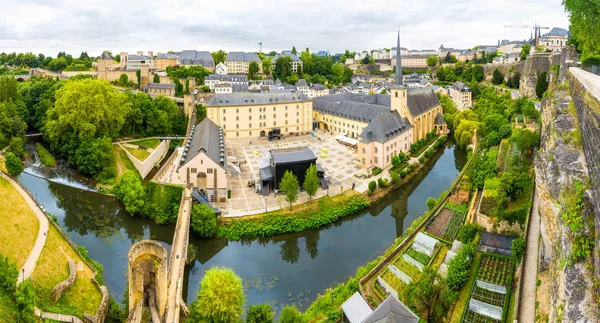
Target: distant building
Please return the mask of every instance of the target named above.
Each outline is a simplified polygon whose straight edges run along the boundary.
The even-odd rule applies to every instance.
[[[246,93],[217,94],[206,103],[207,117],[218,125],[222,127],[225,135],[232,138],[265,137],[271,131],[280,131],[281,133],[298,132],[306,133],[312,130],[312,101],[306,96],[300,92],[291,91],[286,92]]]
[[[276,62],[279,57],[289,57],[291,60],[292,72],[297,73],[298,73],[299,70],[302,71],[303,63],[298,57],[297,55],[293,54],[276,54],[271,60],[274,66]]]
[[[220,62],[215,68],[215,74],[223,75],[227,75],[228,74],[228,70],[226,65],[222,62]]]
[[[218,84],[215,84],[214,87],[214,92],[218,94],[229,93],[233,93],[233,88],[232,84],[228,83],[222,83]]]
[[[129,70],[136,70],[140,69],[142,65],[147,65],[150,69],[154,68],[154,60],[153,58],[149,56],[137,55],[128,55],[127,58],[126,69]]]
[[[174,97],[175,91],[175,85],[173,84],[151,83],[149,83],[145,88],[147,93],[151,95],[163,95],[171,97]]]
[[[439,53],[435,50],[429,49],[427,50],[413,50],[409,51],[408,55],[411,56],[411,55],[416,56],[425,56],[427,57],[431,56],[435,56]]]
[[[154,67],[159,70],[164,70],[168,67],[170,66],[174,66],[178,65],[178,58],[176,55],[168,54],[163,54],[165,53],[158,55],[154,60]]]
[[[308,96],[309,92],[309,86],[306,80],[304,79],[300,79],[296,84],[296,89],[303,94]]]
[[[256,62],[259,67],[258,73],[262,73],[262,62],[256,53],[234,52],[229,52],[225,60],[225,65],[227,66],[229,74],[248,74],[249,68],[249,64],[252,62]]]
[[[409,55],[407,56],[402,56],[401,61],[402,59],[402,66],[406,68],[421,69],[427,68],[427,57],[429,56],[415,55]],[[396,66],[396,55],[394,55],[391,60],[392,66]]]
[[[322,96],[329,95],[329,89],[325,86],[321,84],[312,84],[309,86],[308,97],[311,98],[320,97]]]
[[[210,90],[214,90],[216,85],[219,84],[242,85],[248,86],[248,80],[247,76],[243,75],[229,75],[211,74],[205,77],[205,85],[209,86]]]
[[[539,45],[545,47],[553,52],[561,52],[564,47],[566,47],[570,34],[568,30],[561,28],[554,27],[551,31],[543,35],[539,39]]]
[[[179,64],[185,66],[194,66],[199,65],[212,72],[215,70],[215,63],[213,58],[209,51],[205,51],[187,50],[183,50],[179,55]]]
[[[183,150],[181,154],[181,158],[175,174],[171,179],[172,183],[184,185],[191,185],[207,198],[210,202],[225,202],[227,199],[227,161],[225,149],[224,135],[219,127],[208,118],[206,118],[193,128],[193,133],[185,146],[178,148]]]
[[[468,86],[461,82],[455,82],[451,88],[448,94],[449,96],[454,102],[457,106],[457,108],[461,111],[468,109],[472,106],[472,89]]]

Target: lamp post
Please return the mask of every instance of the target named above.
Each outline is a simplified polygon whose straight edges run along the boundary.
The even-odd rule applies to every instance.
[[[22,272],[22,282],[24,282],[25,276],[24,278],[24,273],[25,269],[23,267]]]

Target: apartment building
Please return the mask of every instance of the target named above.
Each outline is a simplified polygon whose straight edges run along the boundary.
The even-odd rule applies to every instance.
[[[229,52],[225,60],[225,64],[227,68],[229,74],[247,74],[249,70],[249,64],[252,62],[256,62],[259,67],[259,73],[262,73],[262,62],[256,53],[234,52]]]

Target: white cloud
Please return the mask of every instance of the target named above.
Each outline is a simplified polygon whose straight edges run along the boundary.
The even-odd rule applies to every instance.
[[[365,50],[394,46],[396,26],[401,26],[402,46],[417,49],[436,49],[442,42],[446,47],[467,48],[480,44],[495,44],[500,39],[522,40],[529,37],[530,29],[504,28],[505,24],[532,25],[537,21],[549,27],[568,28],[568,18],[559,0],[532,0],[476,1],[472,0],[388,1],[371,2],[362,0],[329,1],[305,0],[274,1],[270,0],[174,1],[154,0],[134,1],[112,0],[61,1],[51,0],[0,0],[3,13],[0,23],[0,52],[39,52],[54,56],[61,49],[76,55],[85,50],[91,55],[99,55],[104,48],[115,52],[145,50],[161,51],[191,49],[215,51],[216,49],[258,51],[258,42],[263,41],[263,51],[289,49],[294,45],[297,49],[328,50],[333,53],[345,50]]]

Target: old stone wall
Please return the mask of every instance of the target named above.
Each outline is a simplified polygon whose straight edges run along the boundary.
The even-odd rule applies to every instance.
[[[133,309],[139,303],[143,300],[145,289],[153,289],[156,294],[156,300],[159,311],[159,315],[163,318],[166,310],[167,294],[167,252],[165,248],[156,241],[148,240],[142,240],[133,245],[129,252],[128,260],[129,304],[129,308]]]
[[[145,160],[141,161],[136,158],[126,149],[122,148],[125,152],[129,159],[140,174],[142,178],[145,178],[151,171],[158,162],[164,157],[168,150],[170,142],[169,140],[163,140]]]
[[[52,294],[52,300],[56,303],[60,298],[63,292],[65,291],[75,283],[76,275],[76,268],[73,259],[69,259],[68,261],[69,271],[69,277],[55,286],[53,289]]]
[[[542,136],[539,150],[535,160],[536,186],[539,196],[540,215],[543,220],[541,228],[552,246],[549,266],[550,282],[550,305],[549,322],[595,322],[598,316],[598,310],[596,304],[596,291],[594,287],[595,278],[593,269],[586,265],[583,261],[571,263],[566,262],[571,253],[573,244],[570,230],[561,217],[561,209],[564,193],[570,191],[575,180],[585,182],[588,176],[588,166],[583,149],[570,139],[573,132],[578,130],[579,126],[577,117],[568,110],[571,100],[566,86],[551,89],[552,94],[542,100]]]
[[[535,89],[537,81],[538,75],[543,72],[548,72],[551,66],[552,62],[552,55],[545,53],[539,53],[528,56],[526,60],[520,83],[520,93],[527,97],[536,97]]]
[[[501,64],[489,64],[483,65],[484,73],[484,77],[486,80],[491,81],[493,73],[495,69],[499,69],[503,74],[507,78],[510,74],[510,73],[514,71],[519,71],[522,75],[525,65],[525,61],[514,62]]]
[[[561,84],[567,80],[567,75],[570,67],[576,66],[579,59],[578,55],[574,46],[571,45],[564,48],[560,56],[560,67],[558,79],[559,84]]]

